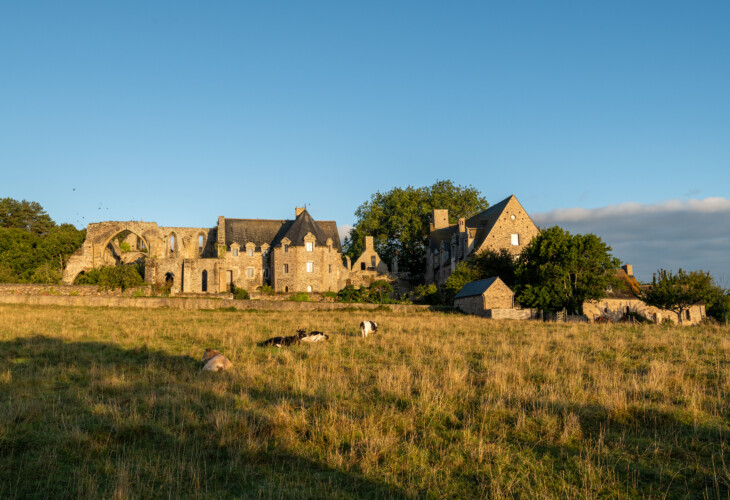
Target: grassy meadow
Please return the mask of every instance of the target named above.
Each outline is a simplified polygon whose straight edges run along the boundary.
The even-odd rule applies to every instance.
[[[402,498],[730,498],[730,330],[726,327],[556,324],[490,321],[465,315],[431,312],[396,313],[387,311],[277,312],[196,311],[17,306],[0,306],[0,498]],[[298,327],[327,331],[330,342],[282,349],[256,347],[256,342],[272,336],[293,334]],[[200,373],[198,360],[207,346],[220,349],[235,365],[226,373]],[[356,334],[361,319],[377,320],[382,334],[364,339]]]

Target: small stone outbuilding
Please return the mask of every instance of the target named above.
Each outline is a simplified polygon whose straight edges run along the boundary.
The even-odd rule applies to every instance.
[[[498,277],[491,277],[491,278],[470,282],[463,286],[454,299],[454,306],[467,313],[488,317],[492,317],[491,310],[514,309],[514,294],[510,288]]]

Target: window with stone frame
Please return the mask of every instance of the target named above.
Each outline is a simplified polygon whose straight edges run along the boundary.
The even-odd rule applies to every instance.
[[[313,250],[313,242],[306,242],[306,251],[308,252],[312,252]]]
[[[520,244],[519,241],[519,234],[511,234],[511,245],[513,246],[517,246]]]
[[[288,264],[284,264],[283,266],[283,270],[284,274],[288,274],[289,272],[289,266]]]
[[[306,263],[306,272],[310,273],[314,272],[314,262],[310,261]]]
[[[284,252],[287,253],[288,253],[289,249],[289,245],[288,244],[284,244],[283,247]]]
[[[238,257],[239,255],[239,249],[234,247],[234,248],[231,249],[232,256],[234,257]]]
[[[253,257],[254,255],[254,249],[252,248],[248,248],[247,250],[247,254],[249,257]]]
[[[255,269],[252,267],[247,267],[246,270],[246,274],[247,278],[253,278],[255,275]]]

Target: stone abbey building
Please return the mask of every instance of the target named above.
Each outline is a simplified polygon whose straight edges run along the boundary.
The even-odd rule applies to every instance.
[[[498,251],[504,248],[516,257],[533,238],[539,234],[539,230],[515,196],[511,196],[469,218],[460,218],[455,225],[450,223],[448,210],[434,210],[430,228],[429,247],[427,251],[426,283],[443,284],[459,263],[467,259],[470,255],[479,253],[488,249]]]
[[[153,284],[169,284],[173,293],[196,293],[211,294],[229,292],[234,286],[251,291],[259,290],[266,284],[278,292],[336,292],[348,284],[357,286],[379,279],[388,279],[388,268],[375,251],[372,237],[366,237],[366,249],[353,266],[348,257],[343,257],[338,229],[335,221],[315,221],[305,208],[297,208],[294,220],[231,219],[220,216],[216,228],[159,227],[155,222],[105,222],[89,224],[85,243],[69,260],[64,273],[64,282],[71,284],[80,273],[106,265],[144,261],[146,282]]]

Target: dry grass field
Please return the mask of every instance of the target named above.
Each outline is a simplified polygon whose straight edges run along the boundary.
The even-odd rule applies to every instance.
[[[248,498],[730,498],[730,331],[725,327],[553,324],[490,321],[462,315],[430,312],[348,311],[293,313],[0,306],[0,498],[153,498],[157,497]],[[330,334],[330,342],[282,349],[256,347],[256,342],[272,336],[293,334],[298,327],[323,330]],[[206,346],[220,349],[236,366],[228,373],[200,373],[198,360]],[[383,334],[363,339],[356,335],[361,319],[377,320]]]

